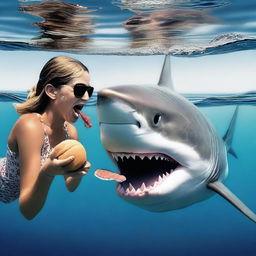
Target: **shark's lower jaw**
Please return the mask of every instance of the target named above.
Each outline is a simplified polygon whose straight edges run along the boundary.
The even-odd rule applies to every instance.
[[[170,178],[171,173],[177,169],[181,165],[170,157],[166,155],[158,153],[110,153],[111,158],[117,165],[119,169],[121,175],[124,175],[126,177],[126,181],[117,184],[117,193],[122,197],[142,197],[148,195],[153,191],[157,190],[158,187],[168,179]]]

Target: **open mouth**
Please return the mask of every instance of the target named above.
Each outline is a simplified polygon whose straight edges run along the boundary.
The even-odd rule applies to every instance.
[[[122,196],[142,196],[146,194],[151,190],[155,188],[165,181],[174,170],[181,165],[176,161],[170,157],[166,155],[157,153],[134,154],[128,153],[110,153],[111,157],[118,167],[121,175],[125,175],[126,179],[125,181],[117,185],[117,192]]]
[[[75,112],[78,117],[80,112],[83,108],[84,106],[84,104],[79,104],[77,105],[76,105],[73,107],[74,111]]]

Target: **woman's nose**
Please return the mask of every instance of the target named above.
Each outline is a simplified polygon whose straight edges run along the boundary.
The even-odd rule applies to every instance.
[[[90,96],[89,98],[88,92],[84,92],[86,93],[83,95],[82,99],[87,101],[88,99],[89,101]]]

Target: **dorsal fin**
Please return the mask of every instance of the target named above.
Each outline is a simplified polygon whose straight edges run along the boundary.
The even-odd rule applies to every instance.
[[[170,56],[168,55],[166,55],[164,61],[160,77],[158,84],[160,86],[167,87],[172,90],[174,90],[174,87],[172,82],[171,71]]]
[[[239,107],[237,106],[234,112],[233,116],[231,120],[228,128],[223,138],[224,141],[226,145],[227,151],[236,158],[237,158],[237,156],[235,152],[232,148],[231,146],[233,138],[235,126],[237,118],[238,110]]]
[[[222,183],[220,181],[216,181],[212,183],[209,183],[207,187],[211,189],[220,195],[228,201],[246,216],[254,222],[256,222],[256,215],[237,197]]]

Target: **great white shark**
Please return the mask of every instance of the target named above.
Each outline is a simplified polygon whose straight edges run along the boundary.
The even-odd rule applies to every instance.
[[[122,175],[126,177],[126,181],[117,183],[117,194],[123,199],[146,210],[158,212],[167,211],[183,208],[206,199],[218,193],[254,222],[256,222],[256,215],[237,197],[223,183],[228,174],[227,152],[236,156],[231,146],[238,109],[235,110],[228,129],[224,137],[220,137],[213,126],[204,116],[197,107],[175,91],[172,82],[170,64],[170,57],[166,55],[158,85],[123,85],[103,89],[98,93],[97,108],[100,128],[101,140],[104,147]]]

